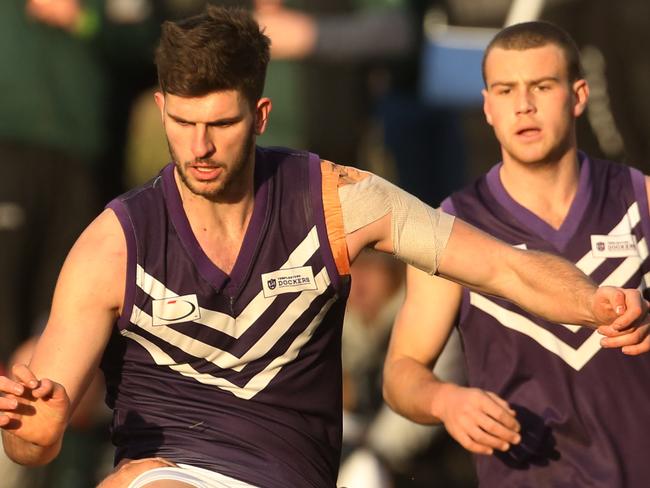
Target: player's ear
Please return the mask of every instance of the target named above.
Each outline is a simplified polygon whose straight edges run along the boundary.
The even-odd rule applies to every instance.
[[[261,97],[258,101],[255,108],[255,131],[256,135],[260,135],[264,133],[268,122],[268,118],[272,107],[272,103],[270,98],[266,97]]]
[[[585,79],[579,79],[572,84],[573,106],[573,111],[574,117],[579,117],[585,110],[588,102],[589,94],[589,85]]]
[[[492,125],[492,118],[487,89],[483,89],[482,91],[483,99],[483,110],[486,120],[489,125]]]
[[[162,118],[164,124],[164,116],[165,98],[164,94],[160,91],[156,91],[154,94],[154,100],[160,111],[161,117]]]

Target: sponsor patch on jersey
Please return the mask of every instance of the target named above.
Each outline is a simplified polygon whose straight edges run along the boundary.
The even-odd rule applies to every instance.
[[[200,311],[196,294],[188,295],[155,300],[152,303],[152,325],[157,326],[192,321],[200,318]]]
[[[591,235],[592,255],[598,258],[639,256],[635,235],[630,234],[625,234],[623,235]]]
[[[284,293],[298,292],[306,290],[316,290],[317,286],[314,278],[313,271],[311,266],[304,266],[295,268],[283,269],[267,273],[261,275],[263,292],[265,297],[272,297]]]

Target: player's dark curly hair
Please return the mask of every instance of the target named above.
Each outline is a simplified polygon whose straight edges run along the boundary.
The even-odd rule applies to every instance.
[[[484,52],[482,63],[483,82],[486,83],[485,65],[488,54],[494,48],[500,48],[508,50],[524,50],[541,47],[551,44],[558,46],[564,54],[566,61],[569,81],[573,82],[584,77],[577,46],[567,32],[558,26],[549,22],[541,21],[531,21],[512,25],[500,31],[490,42]]]
[[[237,8],[227,8],[208,5],[204,13],[175,22],[168,21],[163,23],[161,38],[155,54],[159,85],[162,92],[185,97],[199,97],[215,91],[228,90],[239,90],[253,106],[263,93],[267,67],[270,57],[270,40],[260,29],[258,24],[247,11]]]

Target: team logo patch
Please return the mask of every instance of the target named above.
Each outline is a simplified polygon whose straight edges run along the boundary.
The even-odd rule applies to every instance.
[[[639,256],[635,235],[629,234],[624,235],[591,235],[592,255],[597,258],[624,257]]]
[[[152,325],[156,326],[193,321],[201,317],[196,294],[181,296],[155,300],[152,303]]]
[[[306,290],[316,290],[317,286],[314,278],[313,271],[311,266],[305,266],[296,268],[282,269],[261,275],[263,292],[265,297],[272,297],[284,293],[298,292]]]

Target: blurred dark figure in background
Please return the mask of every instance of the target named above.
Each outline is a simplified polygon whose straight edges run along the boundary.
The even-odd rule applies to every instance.
[[[609,2],[602,0],[573,0],[562,2],[549,2],[543,13],[544,18],[565,28],[576,41],[580,50],[586,77],[591,87],[590,104],[586,115],[578,126],[580,140],[589,152],[610,159],[618,160],[637,167],[646,173],[650,172],[650,100],[647,89],[650,84],[650,58],[643,48],[650,42],[650,32],[647,21],[650,16],[650,3],[644,0],[627,0],[623,2]]]
[[[311,147],[336,160],[366,162],[367,168],[384,175],[428,203],[435,204],[464,182],[464,155],[459,124],[454,111],[426,106],[418,97],[419,71],[423,16],[430,2],[419,0],[378,0],[361,2],[357,0],[307,1],[255,0],[258,19],[272,40],[272,54],[276,60],[271,65],[269,76],[268,94],[273,99],[281,100],[282,114],[276,114],[265,141],[273,143],[276,136],[293,135],[291,143],[300,147]]]

